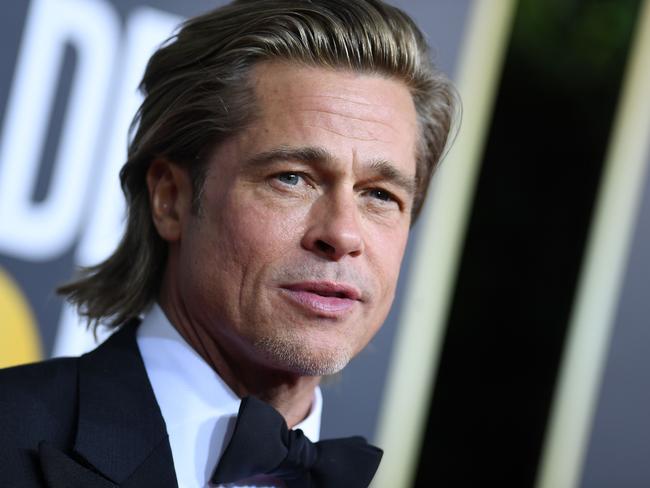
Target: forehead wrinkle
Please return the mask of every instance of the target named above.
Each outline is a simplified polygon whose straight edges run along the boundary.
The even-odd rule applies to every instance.
[[[370,106],[375,106],[375,103],[360,101],[362,100],[357,100],[349,99],[344,97],[333,95],[310,95],[308,96],[302,96],[297,98],[303,98],[310,99],[308,98],[319,99],[324,99],[341,100],[350,103],[354,103],[359,105]]]
[[[387,120],[392,120],[395,116],[399,116],[402,111],[398,111],[386,105],[381,98],[377,99],[369,99],[367,94],[361,95],[357,98],[338,95],[319,95],[312,94],[308,95],[297,96],[292,99],[296,104],[296,108],[300,110],[314,110],[333,113],[339,113],[346,116],[346,112],[355,112],[361,108],[363,115],[367,114],[370,120],[375,120],[372,116],[376,115]],[[352,104],[355,107],[351,108]]]
[[[304,124],[304,127],[309,128],[315,128],[320,130],[324,130],[333,134],[350,139],[361,141],[363,142],[374,141],[389,142],[370,135],[367,137],[362,137],[348,133],[342,133],[333,129],[324,126],[320,126],[310,125]]]
[[[387,105],[380,99],[369,99],[367,94],[359,94],[360,98],[336,95],[320,95],[310,94],[290,97],[287,105],[287,98],[270,96],[266,100],[273,103],[279,103],[284,110],[288,109],[305,112],[317,112],[350,118],[356,120],[380,124],[389,128],[393,131],[398,132],[393,123],[397,119],[405,119],[406,113],[402,110],[396,110]],[[409,126],[417,125],[417,115],[414,110],[412,120],[407,121]],[[409,94],[409,98],[412,104],[412,99]]]
[[[294,99],[299,109],[301,109],[302,102],[306,105],[315,105],[317,110],[328,111],[330,106],[327,102],[331,101],[336,108],[346,108],[351,105],[355,105],[362,108],[370,114],[380,113],[389,118],[395,111],[381,103],[381,100],[373,101],[349,98],[344,96],[326,95],[304,95],[295,97]],[[312,104],[308,102],[313,101]]]
[[[403,136],[401,131],[391,123],[373,118],[368,114],[369,118],[351,113],[344,113],[334,110],[311,109],[301,108],[297,111],[300,115],[296,117],[297,123],[304,128],[323,130],[342,137],[365,142],[374,141],[385,143],[394,143],[396,139]]]
[[[399,133],[399,131],[389,123],[378,119],[371,118],[367,118],[356,116],[331,110],[315,109],[301,109],[302,112],[307,112],[322,113],[331,115],[335,116],[344,117],[351,120],[357,120],[363,122],[375,123],[383,126],[389,129],[394,132]]]

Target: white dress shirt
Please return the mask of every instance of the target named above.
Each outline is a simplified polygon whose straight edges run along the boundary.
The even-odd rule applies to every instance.
[[[186,341],[171,324],[160,307],[155,303],[137,330],[137,341],[149,379],[166,425],[175,469],[179,487],[211,487],[210,478],[232,433],[240,404],[240,400],[218,375]],[[314,400],[307,418],[294,427],[302,429],[305,435],[314,442],[319,441],[322,398],[320,390],[317,386],[314,393]],[[252,482],[241,485],[228,484],[227,487],[257,486],[282,486],[281,482],[265,479],[257,478]]]

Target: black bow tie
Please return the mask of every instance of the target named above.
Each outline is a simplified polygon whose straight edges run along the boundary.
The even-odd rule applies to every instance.
[[[375,474],[382,456],[382,450],[369,444],[361,437],[355,437],[327,440],[313,443],[305,437],[301,430],[289,430],[283,416],[269,405],[253,397],[247,397],[242,399],[232,438],[224,452],[211,480],[215,484],[231,483],[258,475],[267,475],[283,480],[288,488],[356,488],[367,487]]]

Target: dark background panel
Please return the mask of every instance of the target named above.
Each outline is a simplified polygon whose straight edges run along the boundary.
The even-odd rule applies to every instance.
[[[417,481],[418,486],[478,486],[486,482],[502,486],[533,487],[565,335],[622,78],[639,2],[585,0],[577,2],[521,0],[518,4],[465,243],[434,392]]]

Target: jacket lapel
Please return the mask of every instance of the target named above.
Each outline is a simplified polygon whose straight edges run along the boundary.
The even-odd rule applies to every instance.
[[[74,452],[86,463],[113,484],[96,486],[150,486],[177,488],[172,456],[164,421],[152,390],[136,341],[135,332],[139,321],[135,319],[126,323],[102,345],[79,359],[79,402],[78,421]]]
[[[55,488],[114,488],[118,486],[99,475],[46,442],[42,441],[39,445],[38,452],[42,470],[45,481],[48,487]]]

